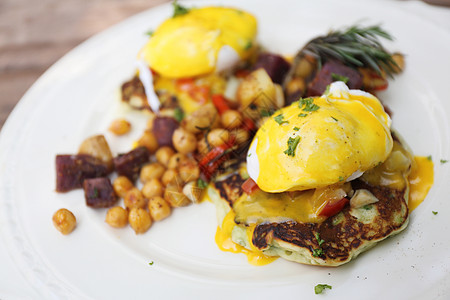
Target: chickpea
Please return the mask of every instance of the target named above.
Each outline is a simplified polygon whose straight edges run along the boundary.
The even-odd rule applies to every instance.
[[[247,130],[243,129],[237,129],[234,134],[235,134],[236,142],[236,144],[240,145],[247,142],[249,140],[250,136],[249,132]]]
[[[181,161],[179,165],[179,172],[181,179],[185,182],[196,180],[199,178],[200,174],[200,169],[196,160],[194,159],[186,159],[182,161]]]
[[[123,119],[118,119],[116,120],[115,120],[110,124],[109,131],[116,135],[123,135],[129,132],[131,128],[131,125],[127,120]]]
[[[155,152],[158,148],[158,142],[153,132],[147,130],[144,133],[138,141],[138,145],[146,147],[151,153]]]
[[[208,144],[207,146],[206,140],[207,139],[203,138],[199,140],[197,144],[197,151],[200,152],[198,153],[203,155],[205,154],[209,151]]]
[[[167,186],[170,182],[177,181],[181,183],[182,181],[179,177],[178,171],[174,169],[168,169],[163,175],[161,179],[161,183],[162,182],[164,186]]]
[[[55,228],[63,234],[66,235],[71,233],[74,229],[76,225],[76,219],[72,212],[64,208],[62,208],[55,212],[52,218]]]
[[[145,209],[141,208],[132,208],[129,213],[128,217],[128,221],[131,227],[132,227],[136,234],[140,234],[144,233],[149,229],[152,224],[152,221],[150,215]]]
[[[164,166],[159,163],[151,163],[146,165],[141,169],[140,174],[140,179],[142,183],[144,183],[152,179],[157,178],[155,179],[160,179],[166,170]]]
[[[182,128],[179,128],[174,131],[172,138],[172,141],[175,148],[178,152],[186,154],[192,152],[196,149],[197,144],[197,140],[194,134],[193,134]]]
[[[241,113],[235,110],[226,110],[221,116],[221,122],[224,128],[228,129],[232,129],[240,127],[242,124],[242,117]]]
[[[127,208],[131,209],[132,208],[141,208],[145,206],[146,204],[146,200],[141,192],[138,188],[134,187],[133,188],[129,190],[126,194],[124,198],[124,204]]]
[[[156,151],[155,155],[158,162],[167,167],[170,159],[175,153],[175,152],[171,147],[165,146],[163,147],[162,147]]]
[[[148,208],[151,216],[154,221],[159,221],[169,216],[171,212],[171,207],[167,201],[166,201],[161,197],[157,196],[157,197],[150,198],[148,204]]]
[[[159,180],[155,178],[145,183],[142,189],[142,194],[143,194],[145,198],[149,199],[153,197],[160,196],[162,196],[164,188],[160,180]]]
[[[214,147],[219,146],[225,143],[229,140],[230,135],[228,130],[224,129],[214,129],[210,131],[207,136],[208,141],[211,147]]]
[[[128,222],[128,214],[127,210],[119,206],[115,206],[115,207],[110,208],[107,212],[105,220],[106,223],[113,227],[117,228],[121,228],[126,226]]]
[[[133,183],[125,176],[118,176],[113,182],[113,188],[116,194],[117,195],[121,198],[124,198],[126,194],[130,189],[134,187]]]
[[[189,205],[191,202],[182,192],[182,188],[183,188],[180,184],[172,182],[166,186],[166,187],[164,195],[164,199],[173,207],[180,207]]]
[[[186,159],[186,155],[181,153],[177,153],[172,156],[171,157],[168,163],[168,168],[170,169],[174,169],[178,168],[179,164],[182,160]]]

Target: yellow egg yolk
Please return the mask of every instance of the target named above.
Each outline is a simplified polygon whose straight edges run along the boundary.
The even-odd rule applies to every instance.
[[[215,71],[219,51],[225,46],[231,47],[241,59],[247,59],[254,49],[257,24],[255,17],[245,11],[224,7],[191,8],[188,13],[168,19],[161,24],[141,51],[140,55],[156,72],[165,77],[172,78],[180,78],[198,76]]]
[[[322,187],[352,179],[386,160],[392,149],[393,143],[390,131],[391,120],[384,110],[380,102],[372,95],[358,91],[351,91],[341,82],[332,83],[330,94],[320,97],[301,100],[276,112],[262,126],[257,132],[251,145],[247,159],[249,174],[263,191],[272,193],[285,191],[304,190]]]

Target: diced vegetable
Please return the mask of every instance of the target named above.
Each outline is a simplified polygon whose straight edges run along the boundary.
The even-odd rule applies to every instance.
[[[282,57],[278,55],[270,53],[261,53],[258,57],[253,69],[263,68],[265,70],[275,84],[276,83],[281,84],[290,68],[290,64]]]
[[[249,178],[242,184],[242,190],[249,195],[250,195],[259,189],[258,185],[256,183],[253,179]]]
[[[80,146],[78,154],[86,154],[94,157],[100,159],[104,163],[112,170],[113,168],[113,157],[109,146],[104,136],[102,135],[98,135],[85,139]]]
[[[358,208],[367,205],[375,203],[379,201],[369,190],[365,189],[358,189],[360,190],[356,190],[354,194],[350,200],[350,206],[353,208]]]
[[[115,168],[119,176],[125,176],[129,178],[134,183],[138,177],[141,167],[149,161],[150,154],[147,148],[143,147],[139,147],[125,154],[119,155],[118,157],[114,158],[114,162]]]
[[[100,160],[89,155],[80,154],[78,155],[57,155],[55,160],[56,168],[56,192],[67,192],[74,189],[82,188],[84,179],[102,177],[106,176],[109,172],[108,166]]]
[[[329,217],[333,216],[342,210],[344,207],[349,201],[350,200],[345,197],[337,201],[329,201],[320,212],[319,215],[322,216]]]
[[[172,141],[172,137],[173,133],[179,126],[179,124],[174,118],[170,117],[165,117],[159,116],[154,119],[153,124],[153,133],[155,136],[160,147],[164,146],[168,146],[173,147]]]
[[[83,184],[84,191],[86,203],[86,205],[95,208],[104,208],[113,206],[117,200],[117,197],[114,192],[113,187],[109,179],[110,178],[102,177],[100,178],[86,179]]]

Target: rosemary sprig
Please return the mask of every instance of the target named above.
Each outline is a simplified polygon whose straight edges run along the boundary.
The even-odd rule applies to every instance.
[[[322,66],[323,62],[329,59],[336,59],[352,67],[361,67],[365,66],[374,70],[379,74],[385,72],[388,76],[392,77],[398,67],[391,55],[381,44],[378,38],[393,40],[392,36],[384,30],[379,25],[364,27],[360,27],[355,25],[345,30],[330,31],[326,36],[317,37],[309,42],[303,49],[303,54],[308,54],[316,58],[318,63],[319,68]]]

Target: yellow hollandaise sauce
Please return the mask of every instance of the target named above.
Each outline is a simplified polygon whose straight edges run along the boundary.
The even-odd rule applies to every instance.
[[[346,180],[352,176],[370,169],[386,160],[391,151],[393,142],[390,131],[390,120],[379,101],[372,95],[365,93],[358,95],[351,94],[342,82],[340,88],[337,82],[332,85],[337,91],[329,95],[315,98],[303,99],[274,113],[272,117],[267,120],[257,132],[250,148],[247,160],[249,167],[249,174],[262,190],[272,193],[287,191],[293,191],[324,187]]]
[[[408,178],[410,185],[409,203],[408,204],[410,211],[412,211],[420,205],[424,200],[434,181],[434,177],[433,164],[432,160],[426,157],[417,156],[414,159],[415,163],[412,164],[411,172]]]
[[[246,59],[250,56],[254,49],[257,26],[256,18],[250,14],[238,9],[223,7],[204,7],[202,8],[191,8],[187,13],[167,19],[156,30],[148,42],[141,51],[140,56],[157,72],[166,78],[181,78],[192,77],[213,72],[216,67],[216,62],[222,47],[227,46],[231,48],[240,59]]]
[[[215,237],[215,241],[219,248],[223,251],[235,253],[241,253],[246,255],[249,263],[255,265],[259,266],[266,265],[276,260],[279,257],[274,257],[268,256],[264,254],[260,250],[253,246],[252,239],[253,233],[255,226],[251,226],[247,228],[247,235],[252,251],[232,241],[231,236],[232,231],[236,224],[234,220],[235,218],[235,214],[231,209],[223,220],[222,226],[218,226]]]

